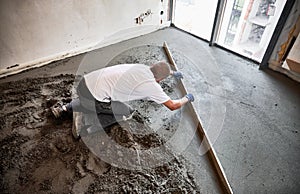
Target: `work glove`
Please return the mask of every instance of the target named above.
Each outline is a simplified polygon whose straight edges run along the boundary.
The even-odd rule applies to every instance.
[[[194,100],[194,96],[190,93],[185,96],[188,100],[189,102],[193,102]]]
[[[179,71],[175,71],[174,70],[173,75],[176,79],[183,79],[183,74]]]

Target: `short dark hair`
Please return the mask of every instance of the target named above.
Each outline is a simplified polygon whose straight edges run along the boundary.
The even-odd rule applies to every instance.
[[[152,72],[155,78],[155,79],[160,80],[164,79],[170,75],[171,69],[169,64],[163,61],[160,61],[160,62],[153,64],[150,68],[150,69]]]

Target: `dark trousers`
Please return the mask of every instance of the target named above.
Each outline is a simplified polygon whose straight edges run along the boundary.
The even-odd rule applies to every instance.
[[[76,90],[77,90],[78,98],[74,99],[68,104],[66,106],[68,112],[77,112],[92,113],[96,112],[95,107],[96,100],[93,96],[89,90],[86,85],[85,79],[83,78],[82,78],[79,83]]]
[[[79,83],[77,89],[78,98],[74,99],[68,104],[66,106],[68,112],[76,112],[91,113],[102,114],[121,115],[127,115],[131,114],[134,110],[128,105],[118,101],[101,102],[96,100],[88,89],[84,78],[82,78]]]
[[[87,118],[91,119],[96,117],[98,119],[92,119],[93,125],[100,126],[96,123],[99,121],[102,128],[108,127],[114,124],[119,121],[123,120],[123,116],[127,116],[135,111],[128,105],[118,101],[101,102],[96,100],[88,89],[84,78],[82,78],[79,83],[77,89],[78,98],[73,100],[68,104],[66,106],[68,112],[82,112],[91,115]]]

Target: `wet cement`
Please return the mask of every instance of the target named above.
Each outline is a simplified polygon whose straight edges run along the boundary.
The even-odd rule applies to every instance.
[[[171,112],[161,105],[141,100],[130,103],[140,113],[129,121],[116,124],[109,128],[87,136],[78,141],[73,138],[71,133],[72,123],[72,115],[67,115],[60,119],[55,119],[51,114],[48,108],[59,101],[66,103],[71,100],[73,85],[76,76],[69,74],[55,76],[36,78],[27,78],[16,81],[1,83],[0,88],[1,127],[0,134],[0,165],[1,181],[0,190],[4,193],[117,193],[199,193],[200,189],[193,173],[189,167],[189,162],[181,155],[173,150],[171,146],[166,144],[178,129],[181,111]],[[120,63],[140,63],[148,61],[148,65],[153,62],[164,58],[162,48],[145,46],[137,52],[133,49],[128,52],[137,54],[129,56],[126,52],[113,59],[109,65]],[[174,90],[177,81],[173,79],[169,79],[161,83],[164,90],[172,97],[179,97]],[[145,49],[151,51],[154,55],[143,55],[147,57],[140,57]],[[152,153],[156,148],[160,148],[158,152]],[[129,152],[133,157],[126,157]],[[149,158],[155,159],[152,163]]]
[[[168,28],[103,48],[87,53],[96,56],[95,60],[85,61],[85,54],[76,56],[50,64],[46,66],[8,77],[4,79],[0,79],[0,83],[5,83],[26,78],[40,77],[49,77],[63,73],[70,73],[75,74],[82,62],[87,65],[80,72],[86,72],[103,67],[110,62],[112,58],[129,49],[147,44],[161,46],[165,40],[172,51],[178,51],[179,55],[187,57],[196,64],[201,73],[199,77],[197,73],[190,75],[186,73],[190,64],[183,64],[181,70],[185,75],[184,83],[193,84],[189,76],[200,78],[199,86],[195,91],[194,95],[198,102],[194,104],[204,127],[209,134],[210,138],[215,140],[213,145],[222,164],[228,179],[235,193],[299,193],[299,171],[300,167],[299,158],[300,95],[299,84],[282,75],[269,70],[259,71],[257,65],[218,48],[209,46],[207,42],[198,39],[175,28]],[[192,165],[188,168],[196,175],[196,182],[199,186],[202,193],[222,193],[218,189],[215,178],[210,171],[211,167],[208,161],[198,154],[199,146],[197,140],[193,140],[183,154]],[[85,185],[89,178],[85,178],[80,184]],[[215,133],[217,128],[221,129],[221,133]],[[187,86],[190,92],[191,87]]]

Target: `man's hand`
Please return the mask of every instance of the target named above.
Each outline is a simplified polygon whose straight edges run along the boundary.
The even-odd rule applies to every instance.
[[[182,73],[178,71],[174,71],[173,74],[173,76],[177,79],[183,79],[183,74]]]
[[[181,108],[182,106],[189,102],[193,102],[194,100],[194,96],[192,94],[188,94],[186,95],[180,99],[176,100],[171,100],[171,99],[167,101],[164,103],[163,104],[168,108],[173,111],[174,110]]]
[[[188,93],[185,97],[189,100],[187,101],[193,102],[194,100],[194,96],[193,95],[189,93],[189,95]]]

